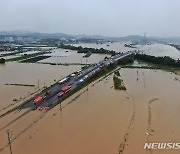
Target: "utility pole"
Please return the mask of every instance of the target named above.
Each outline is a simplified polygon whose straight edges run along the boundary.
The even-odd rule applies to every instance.
[[[11,131],[7,130],[8,139],[8,143],[10,148],[10,154],[12,154],[11,139],[10,136],[10,132]]]
[[[60,111],[62,111],[61,101],[60,104]]]
[[[38,89],[39,87],[39,78],[38,80]]]

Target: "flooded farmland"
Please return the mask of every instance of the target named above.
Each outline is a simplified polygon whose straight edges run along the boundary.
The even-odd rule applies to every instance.
[[[124,47],[125,44],[130,42],[114,42],[112,43],[97,44],[95,43],[86,43],[72,44],[72,45],[77,47],[79,46],[91,48],[95,48],[98,49],[103,48],[109,50],[113,50],[117,52],[125,52],[129,51],[134,50],[134,48]]]
[[[47,63],[64,64],[92,64],[97,63],[102,60],[104,60],[105,57],[110,57],[110,55],[104,54],[93,54],[89,57],[88,58],[84,58],[82,57],[86,54],[81,53],[77,53],[77,51],[68,50],[62,49],[56,49],[52,51],[53,52],[49,54],[45,54],[52,57],[39,61],[39,63]]]
[[[135,152],[141,154],[147,153],[160,154],[175,154],[180,151],[174,150],[155,150],[149,151],[143,149],[145,142],[179,142],[180,134],[180,126],[178,122],[180,114],[180,105],[179,103],[180,97],[179,93],[180,89],[180,82],[174,78],[180,79],[180,76],[168,72],[152,70],[136,69],[121,69],[120,72],[122,78],[127,89],[126,91],[122,91],[114,90],[113,85],[113,74],[99,82],[96,81],[85,88],[76,93],[62,103],[61,108],[59,105],[48,112],[32,111],[9,125],[6,125],[15,117],[16,117],[24,111],[12,113],[0,120],[1,134],[0,149],[3,149],[2,154],[9,154],[9,148],[4,146],[7,144],[6,136],[7,138],[6,130],[11,129],[13,138],[16,138],[12,144],[14,153],[23,154],[26,152],[26,154],[37,154],[41,153],[45,154],[54,153],[59,153],[66,154],[73,153],[78,154],[82,153],[91,154],[115,154],[120,153],[129,154]]]
[[[112,42],[114,43],[99,44],[91,43],[87,43],[71,44],[77,47],[80,46],[84,47],[95,48],[99,49],[102,48],[110,50],[113,50],[117,52],[124,52],[131,51],[137,49],[144,52],[145,54],[155,56],[159,56],[163,57],[164,56],[168,56],[174,59],[180,59],[180,51],[173,47],[169,45],[161,44],[155,43],[157,44],[145,45],[137,45],[137,48],[133,48],[125,47],[123,46],[127,43],[128,44],[129,42]]]
[[[3,65],[0,65],[0,109],[13,103],[13,99],[18,99],[23,98],[38,90],[38,89],[42,89],[44,86],[48,86],[52,85],[56,81],[71,73],[81,68],[78,65],[74,66],[56,66],[41,64],[34,64],[18,63],[14,62],[12,63],[7,63]],[[22,86],[4,85],[6,84],[23,84],[34,85],[34,87]]]
[[[169,45],[159,44],[153,44],[151,45],[140,46],[137,48],[145,53],[145,54],[159,57],[168,56],[172,58],[178,60],[176,59],[180,59],[180,51],[173,47]]]

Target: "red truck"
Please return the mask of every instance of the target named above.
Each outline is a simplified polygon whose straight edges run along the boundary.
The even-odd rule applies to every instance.
[[[34,105],[38,105],[38,104],[42,103],[43,100],[49,95],[50,95],[50,91],[47,91],[44,96],[36,96],[34,102],[33,101]]]
[[[43,97],[39,97],[41,96],[37,97],[34,101],[35,106],[36,105],[42,102],[43,101]]]
[[[63,86],[61,89],[64,93],[68,93],[71,89],[71,87],[67,85]]]

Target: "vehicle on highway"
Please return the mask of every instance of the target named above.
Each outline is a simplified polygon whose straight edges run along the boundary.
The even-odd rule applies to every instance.
[[[33,105],[36,105],[42,102],[43,101],[43,97],[40,97],[40,96],[36,98],[33,103],[35,104]]]
[[[76,71],[78,73],[82,72],[81,68],[80,70]]]
[[[45,107],[41,106],[37,108],[40,110],[38,111],[48,110],[49,108],[50,107]]]
[[[58,82],[60,83],[58,84],[62,84],[64,83],[69,79],[67,77],[65,78],[64,78]]]
[[[88,75],[85,75],[83,79],[87,79],[88,77]]]
[[[64,94],[63,90],[62,92],[61,90],[57,95],[58,97],[62,97]]]
[[[76,76],[73,72],[70,76],[70,77],[74,78]]]
[[[50,91],[47,91],[44,96],[35,96],[35,99],[33,103],[35,104],[33,105],[37,105],[41,103],[42,103],[42,102],[47,96],[51,94]]]
[[[45,96],[46,94],[46,96],[51,94],[51,92],[50,91],[46,91]]]
[[[67,85],[63,86],[61,89],[64,93],[68,93],[71,89],[71,87]]]
[[[79,70],[75,72],[78,76],[82,75],[82,70]]]

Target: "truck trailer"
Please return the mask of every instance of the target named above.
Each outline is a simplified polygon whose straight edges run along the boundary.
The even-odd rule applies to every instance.
[[[63,86],[61,89],[64,93],[68,93],[71,89],[71,87],[67,85]]]
[[[33,105],[36,105],[42,102],[43,101],[43,97],[40,97],[40,96],[36,98],[33,103],[35,104]]]

